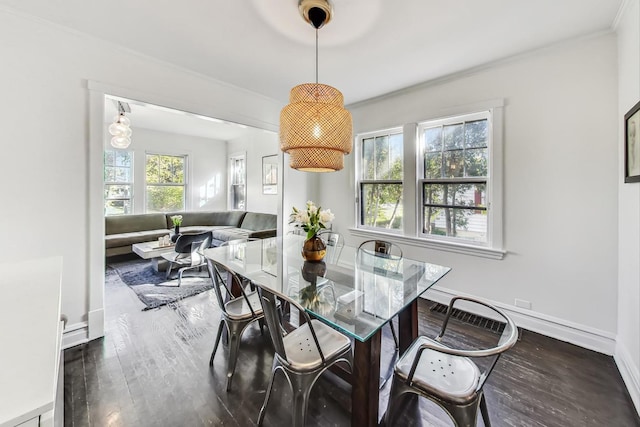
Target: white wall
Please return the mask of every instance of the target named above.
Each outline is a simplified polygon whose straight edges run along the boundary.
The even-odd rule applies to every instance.
[[[292,229],[294,225],[289,223],[289,217],[292,212],[292,207],[296,207],[303,210],[307,201],[310,200],[316,201],[315,196],[317,193],[317,177],[322,174],[297,171],[289,166],[290,158],[289,154],[282,154],[284,166],[283,177],[283,198],[282,205],[283,211],[281,215],[283,224],[283,235]],[[344,185],[343,181],[340,185]]]
[[[521,319],[529,318],[527,327],[612,354],[617,320],[617,236],[618,232],[617,195],[618,174],[616,40],[612,33],[535,52],[473,72],[350,107],[354,122],[354,133],[377,130],[441,116],[447,109],[501,98],[505,99],[504,118],[504,244],[508,253],[502,261],[411,246],[405,246],[405,255],[452,267],[452,271],[437,287],[448,292],[479,296],[511,309]],[[354,155],[349,155],[344,171],[319,176],[318,200],[336,213],[335,227],[343,233],[354,226]],[[517,298],[532,302],[532,310],[515,309],[513,302]],[[347,235],[348,241],[363,240]]]
[[[226,180],[227,175],[226,150],[226,142],[222,141],[180,134],[167,133],[153,130],[136,128],[132,122],[132,142],[128,149],[134,153],[134,193],[136,197],[134,205],[134,213],[145,213],[145,165],[147,153],[175,155],[187,155],[187,181],[186,210],[226,210],[226,197],[227,193]]]
[[[7,244],[0,245],[0,258],[6,261],[19,258],[62,255],[64,260],[62,306],[69,319],[69,327],[86,324],[90,311],[98,308],[90,307],[89,280],[94,274],[89,269],[104,262],[100,257],[100,247],[90,247],[88,235],[99,235],[103,229],[95,209],[89,208],[89,198],[101,193],[100,185],[89,187],[89,170],[90,144],[102,144],[101,131],[89,135],[90,98],[88,80],[127,89],[127,95],[139,100],[239,123],[276,130],[281,103],[130,52],[124,49],[59,28],[0,8],[0,56],[5,64],[0,71],[3,87],[3,101],[0,105],[0,114],[5,124],[1,141],[4,162],[0,172],[0,180],[6,184],[1,204],[5,224],[3,242],[35,242],[26,254]]]
[[[640,183],[625,184],[623,180],[624,172],[624,114],[640,100],[640,2],[636,0],[628,1],[617,28],[618,38],[618,136],[618,168],[616,177],[618,185],[618,251],[619,255],[618,268],[619,279],[618,300],[618,329],[615,358],[637,410],[640,414]]]
[[[246,211],[269,213],[277,214],[278,195],[268,194],[263,194],[262,181],[262,157],[265,156],[277,155],[279,150],[278,138],[276,133],[257,130],[240,139],[237,139],[228,141],[227,150],[228,154],[243,152],[246,154],[247,191],[246,200]]]

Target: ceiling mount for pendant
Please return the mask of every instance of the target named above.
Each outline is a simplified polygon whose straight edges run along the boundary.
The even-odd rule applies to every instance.
[[[319,29],[331,20],[333,12],[331,4],[326,0],[299,0],[299,6],[298,4],[299,11],[305,21],[312,25],[315,29]]]

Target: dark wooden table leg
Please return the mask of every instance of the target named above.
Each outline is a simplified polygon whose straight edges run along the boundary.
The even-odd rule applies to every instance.
[[[236,280],[233,280],[233,276],[231,273],[227,272],[227,276],[226,280],[227,286],[230,282],[231,284],[230,289],[231,293],[234,297],[238,297],[242,295],[242,292],[240,288],[241,284],[239,282],[238,284]]]
[[[365,342],[355,341],[352,392],[352,410],[351,425],[355,427],[378,426],[379,401],[380,362],[381,342],[381,332],[379,329],[370,339]]]
[[[417,300],[415,300],[406,307],[398,314],[399,332],[399,351],[401,356],[406,351],[411,344],[418,336],[418,304]]]

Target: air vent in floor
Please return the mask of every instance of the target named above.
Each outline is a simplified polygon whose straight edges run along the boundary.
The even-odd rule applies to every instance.
[[[454,309],[451,316],[463,322],[471,324],[478,327],[493,331],[497,333],[502,333],[505,327],[505,323],[497,321],[457,309]],[[449,306],[438,303],[433,303],[430,308],[430,311],[445,315]]]

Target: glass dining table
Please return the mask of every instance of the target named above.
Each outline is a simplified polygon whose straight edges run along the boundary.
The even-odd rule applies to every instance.
[[[245,242],[231,243],[226,246],[205,250],[205,256],[253,282],[259,287],[267,288],[276,294],[282,294],[297,301],[313,316],[354,339],[354,365],[351,375],[341,375],[352,384],[352,410],[351,425],[356,426],[377,426],[379,418],[380,362],[382,327],[397,316],[398,322],[398,339],[400,353],[404,352],[418,335],[418,321],[417,298],[449,272],[450,268],[404,257],[400,258],[363,250],[351,246],[337,247],[328,246],[326,256],[322,262],[309,262],[302,259],[301,252],[304,236],[288,235],[281,237]]]

